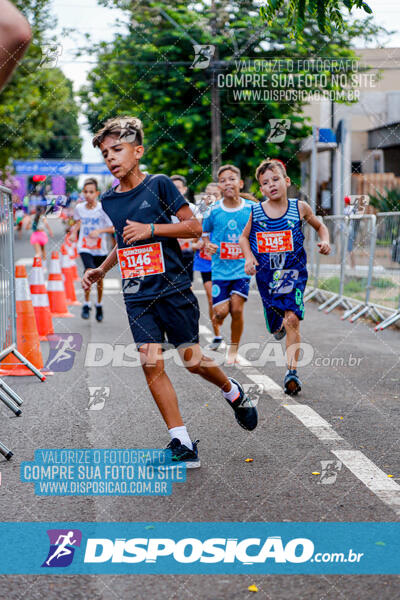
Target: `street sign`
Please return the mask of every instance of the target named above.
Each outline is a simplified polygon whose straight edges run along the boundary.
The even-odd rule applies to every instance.
[[[83,174],[110,175],[110,173],[105,164],[101,163],[84,163],[74,160],[68,161],[46,160],[39,159],[37,160],[29,161],[15,160],[13,164],[17,175],[24,175],[28,176],[33,175],[60,175],[64,177],[71,177]]]

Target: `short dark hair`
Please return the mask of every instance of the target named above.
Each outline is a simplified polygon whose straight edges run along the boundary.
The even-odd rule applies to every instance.
[[[181,181],[184,186],[187,187],[187,181],[185,177],[181,175],[177,174],[173,174],[171,177],[171,180],[174,181]]]
[[[143,132],[143,128],[141,120],[135,117],[127,116],[108,119],[100,130],[97,131],[92,140],[92,145],[95,147],[99,147],[106,137],[114,135],[118,137],[122,143],[123,142],[134,143],[138,145],[142,145],[144,136]]]
[[[222,165],[218,170],[217,174],[218,178],[224,171],[230,170],[237,174],[241,180],[241,172],[239,168],[231,164],[224,164],[226,165]]]
[[[82,190],[83,189],[84,189],[86,185],[93,185],[95,186],[97,191],[99,190],[98,183],[96,179],[94,178],[88,178],[84,181],[83,186]]]
[[[278,159],[273,159],[267,158],[260,163],[256,170],[255,176],[258,182],[259,181],[259,177],[263,174],[268,170],[274,170],[279,169],[282,173],[284,177],[287,177],[286,167],[282,161]]]

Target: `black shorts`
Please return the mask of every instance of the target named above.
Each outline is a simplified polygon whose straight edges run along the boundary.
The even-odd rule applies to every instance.
[[[203,283],[204,283],[208,282],[212,280],[212,272],[210,271],[206,272],[200,272],[201,274],[202,279]]]
[[[99,256],[93,255],[87,252],[81,252],[80,255],[81,258],[84,266],[85,271],[89,269],[91,269],[98,268],[106,258],[108,256],[106,255],[101,255]]]
[[[141,303],[129,302],[129,296],[124,297],[129,322],[134,340],[138,348],[142,345],[148,343],[159,343],[164,344],[166,341],[174,347],[199,343],[199,320],[200,312],[197,299],[190,288],[178,291],[176,293]]]

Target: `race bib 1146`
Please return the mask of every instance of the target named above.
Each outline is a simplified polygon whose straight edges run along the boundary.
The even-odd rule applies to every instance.
[[[283,231],[266,232],[262,231],[256,232],[257,247],[258,253],[269,253],[288,252],[293,251],[293,245],[292,230],[285,230]]]
[[[122,279],[127,279],[165,273],[165,268],[161,242],[156,242],[150,244],[119,249],[118,256]]]

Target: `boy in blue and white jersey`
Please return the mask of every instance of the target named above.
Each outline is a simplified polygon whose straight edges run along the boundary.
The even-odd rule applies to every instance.
[[[210,239],[206,249],[212,256],[212,292],[214,313],[216,322],[221,326],[227,315],[231,313],[231,343],[228,349],[227,364],[235,364],[244,324],[243,319],[244,304],[248,297],[251,277],[244,271],[245,263],[244,256],[239,245],[239,238],[248,220],[253,202],[240,197],[240,191],[243,186],[240,171],[237,167],[228,164],[220,167],[218,174],[218,184],[222,194],[222,199],[213,205],[208,216],[203,220],[203,234],[209,233]]]
[[[300,346],[300,322],[304,317],[304,307],[303,296],[308,277],[306,253],[303,244],[302,219],[311,225],[319,235],[318,247],[321,254],[329,254],[330,250],[328,229],[314,214],[310,206],[305,202],[287,198],[287,190],[291,183],[283,163],[276,159],[265,159],[256,170],[256,177],[260,185],[260,191],[267,199],[263,202],[253,206],[251,214],[240,240],[240,245],[245,257],[245,270],[248,275],[255,274],[264,309],[265,318],[268,330],[278,339],[282,339],[287,332],[287,353],[288,369],[284,381],[285,392],[291,395],[297,394],[301,389],[301,383],[296,370]]]

